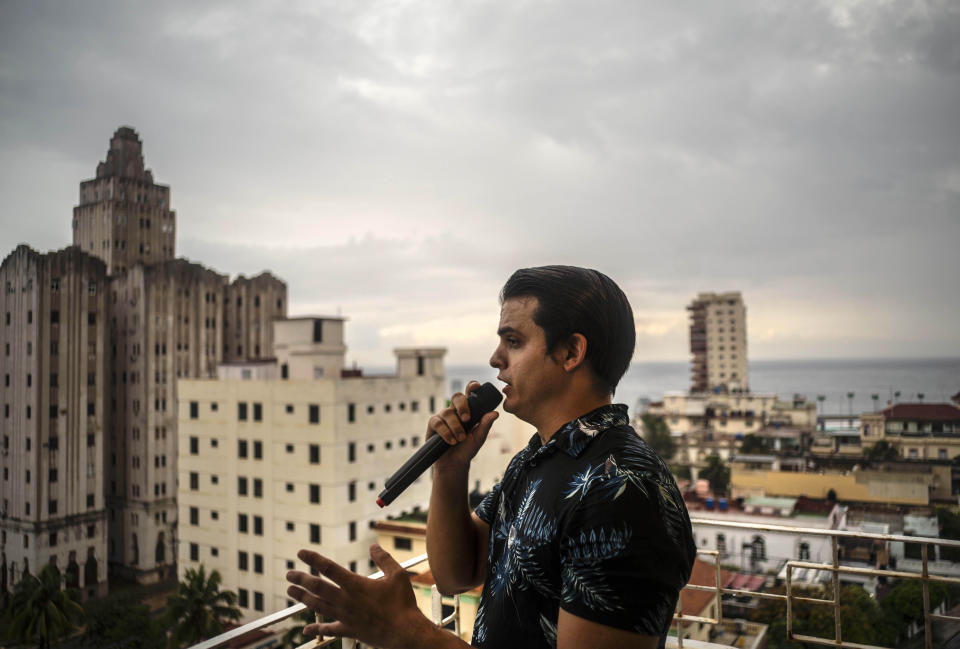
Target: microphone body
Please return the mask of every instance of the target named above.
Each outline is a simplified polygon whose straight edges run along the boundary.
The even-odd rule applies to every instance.
[[[441,456],[452,447],[438,435],[434,435],[425,442],[398,470],[386,480],[384,488],[377,498],[377,503],[381,508],[388,505]],[[469,422],[461,422],[464,430],[468,432],[477,425],[482,417],[496,408],[502,399],[502,395],[489,381],[468,396],[468,405],[471,415]]]

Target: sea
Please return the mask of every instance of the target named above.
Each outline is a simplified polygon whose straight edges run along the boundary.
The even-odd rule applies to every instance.
[[[749,385],[752,393],[775,393],[788,400],[800,395],[817,404],[819,414],[856,414],[886,407],[887,403],[907,402],[944,403],[960,391],[960,358],[938,359],[875,359],[765,360],[750,361]],[[690,362],[633,362],[617,388],[613,401],[627,404],[633,417],[636,413],[641,399],[660,400],[665,392],[687,391],[690,384]],[[447,365],[449,393],[461,391],[469,380],[496,382],[496,369],[483,365]]]

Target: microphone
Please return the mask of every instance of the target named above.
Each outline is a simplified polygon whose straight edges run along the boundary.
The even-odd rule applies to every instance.
[[[377,498],[377,504],[382,508],[388,505],[428,468],[452,446],[446,443],[441,436],[435,435],[430,438],[392,475],[386,480],[384,489]],[[461,422],[464,430],[468,432],[477,425],[482,417],[496,408],[502,399],[502,395],[489,381],[467,396],[471,419],[467,422]]]

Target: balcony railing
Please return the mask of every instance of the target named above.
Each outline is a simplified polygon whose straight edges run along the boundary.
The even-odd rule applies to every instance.
[[[684,590],[706,591],[714,594],[716,618],[683,614],[678,605],[674,618],[676,636],[668,636],[667,647],[678,649],[689,647],[722,647],[726,645],[683,639],[685,623],[703,623],[718,628],[724,624],[722,598],[725,594],[786,602],[786,633],[788,640],[848,649],[889,649],[844,641],[840,613],[840,574],[848,574],[863,577],[882,577],[921,580],[924,617],[924,649],[933,649],[932,621],[960,622],[960,617],[931,613],[929,583],[960,584],[960,577],[933,574],[929,572],[929,547],[936,546],[960,550],[960,541],[925,537],[878,534],[771,524],[762,524],[692,518],[693,527],[738,528],[755,532],[785,533],[830,538],[832,561],[824,563],[796,560],[786,561],[786,594],[769,593],[722,587],[720,553],[716,550],[697,550],[700,557],[710,557],[715,568],[715,583],[711,585],[688,584]],[[841,539],[855,539],[893,543],[919,544],[921,552],[920,571],[888,570],[840,565],[840,543]],[[833,613],[835,638],[828,638],[805,635],[794,632],[793,610],[798,602],[829,607]],[[253,631],[260,631],[307,610],[304,604],[296,604],[209,639],[189,649],[217,649]],[[794,594],[793,570],[811,569],[831,572],[832,595],[824,598],[807,597]],[[442,617],[442,598],[435,585],[432,589],[432,619],[439,626],[455,625],[455,633],[460,634],[459,597],[454,597],[453,612],[446,617]],[[298,649],[310,649],[329,646],[336,638],[318,639],[302,644]],[[425,553],[400,563],[407,570],[427,560]],[[367,646],[354,640],[343,638],[344,649],[359,649]],[[369,576],[378,580],[384,573],[378,572]]]

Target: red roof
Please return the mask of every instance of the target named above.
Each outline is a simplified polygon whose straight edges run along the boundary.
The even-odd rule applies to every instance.
[[[681,593],[681,609],[684,615],[697,616],[704,616],[703,611],[715,598],[715,592],[685,589]],[[688,583],[716,587],[716,569],[714,565],[696,558],[690,579]],[[720,583],[725,584],[735,576],[722,568],[720,574]]]
[[[960,421],[960,408],[952,404],[927,404],[918,403],[914,404],[898,404],[882,411],[883,416],[889,420],[949,421]]]

